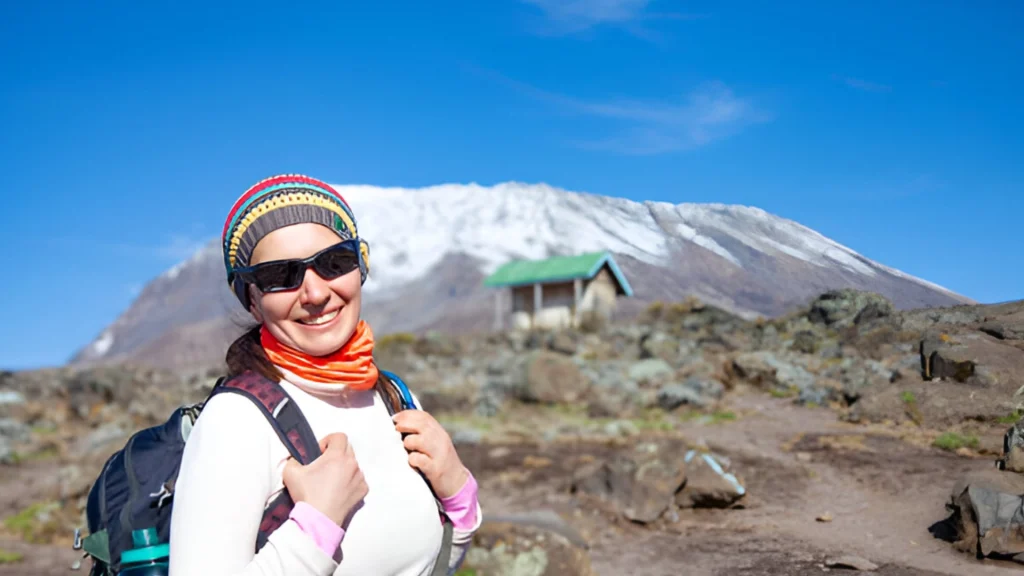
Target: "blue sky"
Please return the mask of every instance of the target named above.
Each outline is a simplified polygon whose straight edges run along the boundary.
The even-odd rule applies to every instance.
[[[564,188],[645,200],[741,203],[797,220],[867,256],[985,302],[1024,298],[1020,224],[1024,206],[1024,116],[1021,111],[1024,4],[1017,2],[700,2],[624,0],[525,0],[303,3],[302,10],[257,2],[39,2],[4,2],[0,12],[0,161],[6,179],[0,233],[6,282],[0,283],[0,369],[60,364],[126,309],[138,288],[218,233],[225,211],[241,190],[271,173],[302,172],[336,183],[415,186],[452,182],[542,181]]]

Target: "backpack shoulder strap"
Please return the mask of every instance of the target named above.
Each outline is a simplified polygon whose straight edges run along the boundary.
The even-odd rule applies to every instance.
[[[319,443],[299,407],[279,384],[257,373],[249,371],[233,378],[223,380],[211,393],[211,397],[219,393],[232,392],[247,397],[257,405],[293,458],[305,465],[310,463],[320,455]]]
[[[280,384],[254,372],[246,372],[238,376],[218,382],[210,396],[220,393],[236,393],[248,398],[258,406],[275,432],[294,459],[305,466],[321,455],[318,441],[302,412]],[[265,509],[257,536],[256,548],[257,552],[265,545],[269,536],[287,520],[294,504],[287,490],[283,490]]]
[[[417,406],[409,389],[402,379],[392,372],[381,370],[380,372],[384,375],[386,384],[391,386],[397,393],[401,401],[401,405],[395,412],[408,409],[419,409],[419,406]]]
[[[443,526],[443,532],[442,545],[437,556],[431,576],[443,576],[448,573],[453,537],[453,524],[445,511],[442,503],[428,482],[426,482],[434,497]],[[393,414],[399,411],[410,409],[416,410],[421,408],[416,404],[408,387],[401,378],[392,372],[379,370],[384,377],[377,384],[392,387],[400,400],[401,405],[397,407],[392,406],[388,396],[383,390],[378,390],[384,401],[388,406],[389,412]]]

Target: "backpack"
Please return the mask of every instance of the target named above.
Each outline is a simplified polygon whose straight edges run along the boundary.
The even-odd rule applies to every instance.
[[[82,539],[80,529],[75,532],[74,550],[84,550],[84,557],[91,557],[93,565],[89,576],[115,576],[121,568],[121,553],[133,547],[132,530],[154,527],[160,542],[169,542],[175,480],[187,439],[206,402],[219,393],[236,393],[252,400],[261,411],[293,458],[305,465],[320,457],[319,443],[298,406],[278,383],[250,370],[231,378],[221,377],[205,400],[199,403],[180,407],[162,424],[138,431],[129,438],[124,447],[109,457],[88,494],[86,511],[88,535]],[[391,415],[401,410],[418,409],[407,386],[395,374],[381,370],[376,389]],[[259,529],[255,548],[257,552],[265,545],[270,534],[287,520],[294,504],[285,488],[265,509]],[[440,499],[434,495],[444,528],[442,545],[432,574],[436,576],[446,574],[451,550],[452,524],[443,509]],[[394,406],[388,387],[400,401]]]

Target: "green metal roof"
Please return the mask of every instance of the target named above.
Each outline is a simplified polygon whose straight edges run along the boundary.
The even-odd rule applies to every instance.
[[[484,280],[484,285],[491,287],[503,287],[567,281],[577,279],[588,279],[595,276],[606,263],[627,296],[632,296],[632,289],[609,252],[595,252],[571,256],[558,256],[541,260],[519,260],[506,263]]]

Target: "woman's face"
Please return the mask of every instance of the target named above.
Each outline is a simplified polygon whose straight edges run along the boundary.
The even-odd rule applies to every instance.
[[[252,304],[250,311],[257,320],[264,324],[271,334],[286,346],[313,356],[326,356],[338,350],[348,342],[360,318],[361,296],[361,277],[358,269],[331,280],[322,279],[311,266],[306,269],[302,285],[294,290],[268,293],[264,294],[253,286],[249,286]],[[306,258],[340,241],[339,237],[327,227],[313,223],[302,223],[276,229],[261,239],[255,247],[249,265],[280,259]]]

